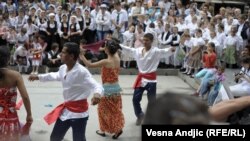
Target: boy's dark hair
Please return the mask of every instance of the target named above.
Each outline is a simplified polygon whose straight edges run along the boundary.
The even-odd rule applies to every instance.
[[[59,44],[55,42],[53,44],[52,42],[51,49],[54,50],[57,48],[59,48]]]
[[[113,5],[117,6],[121,6],[121,5],[120,1],[117,1],[113,3],[115,4]]]
[[[32,23],[32,20],[30,16],[27,20],[27,23]]]
[[[149,25],[150,28],[155,28],[155,25],[152,21]]]
[[[46,36],[44,35],[39,35],[39,39],[40,37],[43,41],[47,41],[46,38]]]
[[[248,56],[243,57],[241,59],[241,63],[248,64],[250,64],[250,57]]]
[[[83,39],[81,39],[80,42],[80,44],[82,44],[86,45],[87,44],[87,40]]]
[[[80,52],[80,50],[79,45],[73,42],[68,42],[64,44],[64,48],[65,47],[68,49],[66,50],[68,54],[72,54],[74,56],[74,60],[77,60],[79,56]]]
[[[153,34],[150,33],[146,33],[144,36],[144,38],[147,38],[152,41],[154,40],[154,38]]]
[[[4,73],[3,73],[1,68],[3,68],[7,67],[10,57],[10,49],[9,51],[8,47],[4,46],[0,46],[0,61],[1,59],[0,64],[0,79],[4,79]]]
[[[21,32],[25,34],[27,33],[27,29],[25,28],[21,28]]]
[[[218,65],[217,70],[220,69],[223,73],[225,71],[225,67],[223,66],[219,66]]]

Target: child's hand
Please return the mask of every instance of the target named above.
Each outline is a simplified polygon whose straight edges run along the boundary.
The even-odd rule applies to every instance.
[[[173,47],[172,46],[170,50],[172,51],[170,52],[175,52],[175,48]]]
[[[98,104],[100,102],[101,96],[100,94],[94,94],[94,96],[91,100],[91,104],[94,105]]]
[[[28,80],[31,81],[39,80],[39,77],[36,75],[33,74],[29,76]]]

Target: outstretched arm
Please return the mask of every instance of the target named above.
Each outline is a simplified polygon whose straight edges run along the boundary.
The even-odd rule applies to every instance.
[[[124,51],[127,55],[127,53],[133,55],[131,56],[135,57],[136,51],[136,49],[134,48],[130,48],[132,47],[125,46],[121,44],[118,44],[121,46],[122,50],[123,53]]]
[[[38,75],[30,75],[28,79],[30,81],[32,81],[39,80],[43,82],[48,81],[60,81],[60,79],[59,72],[52,72],[54,73],[50,73]]]
[[[158,57],[163,58],[161,57],[171,56],[175,50],[175,48],[171,47],[170,48],[160,49],[157,50],[157,51],[159,55]]]
[[[81,52],[79,56],[79,57],[87,67],[94,68],[105,66],[108,62],[107,59],[104,59],[97,62],[93,63],[87,60],[85,56],[84,55],[84,51],[81,50]]]

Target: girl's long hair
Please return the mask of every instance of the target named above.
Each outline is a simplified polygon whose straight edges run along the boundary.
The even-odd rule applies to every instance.
[[[0,61],[1,59],[0,64],[0,80],[4,79],[5,75],[4,77],[3,69],[1,69],[7,67],[7,66],[9,62],[10,57],[10,53],[9,49],[5,46],[0,46]]]

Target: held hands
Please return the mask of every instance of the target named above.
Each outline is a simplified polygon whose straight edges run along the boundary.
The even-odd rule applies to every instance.
[[[175,52],[175,47],[172,47],[170,48],[171,52]]]
[[[39,77],[36,75],[33,74],[29,76],[28,80],[31,81],[39,80]]]
[[[95,94],[94,94],[93,98],[91,100],[91,104],[94,105],[98,104],[100,102],[101,96],[101,95],[97,93]]]

